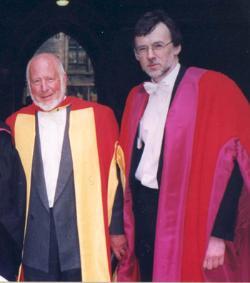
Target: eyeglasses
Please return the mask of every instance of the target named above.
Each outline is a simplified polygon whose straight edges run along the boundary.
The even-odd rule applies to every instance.
[[[172,43],[172,40],[166,43],[160,42],[156,42],[149,46],[144,45],[135,47],[134,49],[137,56],[142,57],[148,54],[149,48],[156,54],[157,52],[157,54],[163,51],[163,49],[171,43]]]

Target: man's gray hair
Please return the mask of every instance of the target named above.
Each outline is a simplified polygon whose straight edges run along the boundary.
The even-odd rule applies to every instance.
[[[29,61],[26,68],[26,80],[28,88],[28,92],[30,93],[30,78],[29,73],[31,64],[34,59],[41,56],[49,56],[54,59],[58,67],[58,69],[60,76],[61,81],[64,75],[65,75],[65,71],[62,63],[58,56],[52,53],[37,53],[39,54],[35,54]]]

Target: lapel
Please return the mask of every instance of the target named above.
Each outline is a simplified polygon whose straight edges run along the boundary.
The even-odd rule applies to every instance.
[[[178,74],[175,82],[174,85],[171,98],[170,103],[170,108],[171,106],[173,101],[178,87],[185,73],[187,68],[183,66],[181,66],[181,67]]]
[[[67,111],[67,115],[65,128],[63,145],[62,149],[61,158],[58,176],[56,190],[54,202],[54,205],[66,187],[66,185],[70,177],[73,173],[73,169],[72,158],[71,154],[69,138],[68,134],[69,130],[69,116],[70,110],[68,106]]]
[[[169,110],[170,111],[172,105],[179,85],[187,69],[186,67],[181,66],[181,67],[177,76],[172,93]],[[161,180],[162,170],[163,164],[164,146],[163,146],[165,142],[165,134],[166,128],[165,126],[164,132],[162,144],[160,157],[159,162],[157,177],[158,183],[160,188]]]
[[[69,122],[69,108],[67,108],[67,114],[62,151],[60,164],[58,176],[57,180],[57,184],[54,202],[54,205],[65,188],[68,180],[72,174],[72,159],[71,154],[68,134]],[[49,205],[44,174],[43,162],[42,161],[40,137],[39,133],[38,118],[36,114],[36,129],[35,146],[35,150],[33,160],[32,179],[35,180],[36,184],[37,191],[42,202],[45,208],[49,211]]]
[[[138,156],[137,151],[137,140],[139,127],[139,123],[142,116],[146,107],[148,100],[148,95],[145,90],[142,84],[141,86],[140,84],[139,88],[135,94],[133,100],[132,105],[130,105],[128,113],[126,113],[130,119],[126,122],[125,123],[127,128],[122,130],[124,131],[127,136],[128,141],[128,148],[124,147],[127,152],[127,154],[125,151],[125,156],[128,156],[127,160],[128,164],[127,163],[128,173],[128,179],[131,185],[132,182],[133,184],[134,179],[134,175],[136,168],[137,168],[140,156]]]
[[[32,183],[35,182],[37,191],[42,203],[47,210],[49,210],[49,206],[46,188],[46,184],[45,181],[43,164],[42,160],[41,149],[40,139],[38,121],[38,117],[36,113],[36,127],[35,146],[32,165],[32,176],[31,187],[33,186]]]

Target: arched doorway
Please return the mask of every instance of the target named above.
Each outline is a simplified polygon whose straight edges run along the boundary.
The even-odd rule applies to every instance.
[[[36,50],[35,54],[46,52],[52,53],[58,56],[62,62],[68,77],[67,91],[67,95],[75,96],[80,97],[86,100],[93,101],[97,101],[97,94],[95,86],[94,77],[94,70],[92,65],[91,60],[86,51],[76,40],[63,32],[59,32],[47,40]],[[30,101],[27,90],[25,87],[24,93],[23,104],[27,104],[27,101]]]

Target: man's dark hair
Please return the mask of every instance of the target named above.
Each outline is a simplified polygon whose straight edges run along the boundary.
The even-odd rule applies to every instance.
[[[165,11],[161,10],[154,10],[144,14],[137,22],[135,26],[134,33],[134,37],[140,36],[144,36],[148,34],[153,31],[156,26],[160,23],[161,23],[165,24],[168,28],[170,32],[172,41],[174,46],[176,46],[180,45],[182,40],[182,36],[180,31],[173,20],[167,15]]]

